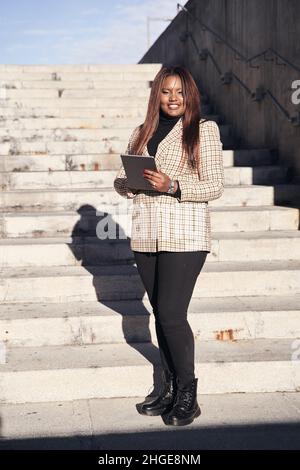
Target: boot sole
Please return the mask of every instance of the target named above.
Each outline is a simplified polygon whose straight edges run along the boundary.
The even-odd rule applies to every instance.
[[[143,406],[139,405],[136,405],[136,408],[139,414],[149,416],[158,416],[163,414],[171,410],[172,408],[172,406],[166,407],[160,409],[150,410],[144,409]]]
[[[194,420],[196,418],[200,416],[201,412],[200,408],[198,408],[194,415],[190,417],[185,419],[179,420],[175,418],[169,418],[167,415],[165,422],[166,425],[181,426],[187,425],[192,423]]]

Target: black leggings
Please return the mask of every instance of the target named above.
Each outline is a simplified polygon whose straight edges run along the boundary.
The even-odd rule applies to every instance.
[[[149,298],[154,313],[157,339],[163,369],[176,375],[179,387],[183,387],[195,378],[194,371],[194,336],[187,319],[187,312],[197,278],[204,264],[208,251],[170,252],[165,251],[153,252],[145,252],[133,251],[139,273]]]

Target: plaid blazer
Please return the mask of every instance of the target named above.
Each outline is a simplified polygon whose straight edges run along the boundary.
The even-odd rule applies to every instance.
[[[114,181],[114,189],[123,197],[133,200],[132,211],[131,239],[130,244],[132,250],[146,252],[169,251],[196,251],[200,250],[211,251],[211,227],[208,201],[219,198],[224,190],[223,146],[221,141],[218,125],[213,121],[201,119],[199,124],[200,140],[200,161],[198,167],[192,170],[185,161],[183,167],[179,167],[182,148],[182,118],[180,118],[164,139],[159,143],[155,158],[157,167],[172,179],[178,179],[181,192],[181,198],[154,190],[139,190],[134,194],[127,185],[126,174],[122,164]],[[138,127],[133,130],[125,153],[131,153],[131,147],[139,131]],[[149,155],[146,144],[141,154]]]

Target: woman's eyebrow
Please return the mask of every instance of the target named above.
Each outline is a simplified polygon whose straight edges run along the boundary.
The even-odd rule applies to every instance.
[[[174,88],[174,87],[173,88],[163,87],[161,88],[165,89],[170,90]],[[176,90],[181,89],[182,89],[182,87],[178,87],[174,89],[178,89]]]

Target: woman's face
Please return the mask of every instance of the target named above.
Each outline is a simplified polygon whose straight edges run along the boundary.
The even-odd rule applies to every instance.
[[[183,93],[181,79],[177,74],[173,76],[169,76],[164,79],[163,85],[161,90],[160,105],[161,110],[166,114],[173,117],[182,115],[185,111],[185,105],[183,97]]]

